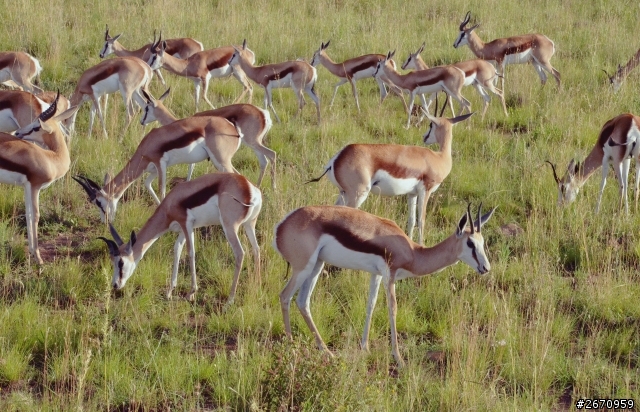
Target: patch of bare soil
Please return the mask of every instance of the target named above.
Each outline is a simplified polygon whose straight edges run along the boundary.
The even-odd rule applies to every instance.
[[[95,253],[91,251],[81,251],[83,245],[87,243],[90,238],[86,233],[80,232],[71,233],[70,232],[60,233],[52,237],[48,237],[39,241],[39,248],[41,256],[45,263],[50,263],[54,262],[58,259],[67,258],[77,258],[84,262],[89,262],[95,260]]]

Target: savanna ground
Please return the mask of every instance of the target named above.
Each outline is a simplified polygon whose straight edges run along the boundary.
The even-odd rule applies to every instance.
[[[302,205],[335,203],[337,191],[326,178],[313,186],[302,183],[320,174],[326,161],[348,142],[378,142],[420,145],[427,123],[404,131],[405,116],[400,101],[392,95],[380,106],[376,84],[371,80],[358,82],[362,112],[358,114],[348,86],[342,87],[332,110],[327,107],[336,79],[320,66],[317,88],[322,100],[323,123],[317,127],[312,104],[295,119],[296,101],[290,90],[276,91],[273,104],[284,122],[273,125],[266,144],[278,152],[278,188],[273,190],[268,176],[263,184],[264,206],[258,225],[263,271],[260,285],[247,257],[234,307],[221,311],[231,284],[233,256],[219,226],[203,230],[197,235],[197,267],[200,287],[195,304],[184,300],[189,287],[183,258],[177,298],[165,300],[175,235],[165,235],[152,247],[121,294],[110,291],[111,265],[105,244],[95,238],[109,233],[71,175],[83,174],[100,181],[106,172],[118,173],[148,128],[134,124],[124,133],[125,118],[120,96],[112,98],[107,115],[108,141],[97,130],[87,139],[88,105],[81,109],[71,149],[72,165],[68,174],[41,194],[40,241],[47,264],[38,269],[28,258],[22,189],[6,186],[0,187],[0,409],[5,410],[278,410],[567,410],[579,398],[632,398],[639,402],[640,309],[638,212],[620,213],[616,180],[610,179],[599,216],[594,213],[600,173],[586,184],[575,203],[563,209],[556,205],[557,190],[545,159],[557,162],[562,173],[571,158],[584,159],[605,121],[625,111],[638,112],[640,75],[632,74],[619,93],[613,95],[600,69],[612,70],[637,51],[637,1],[543,1],[539,2],[482,0],[436,2],[391,0],[383,4],[371,1],[121,1],[99,2],[26,0],[1,6],[0,50],[25,50],[39,58],[44,68],[39,85],[70,95],[81,72],[99,61],[106,23],[126,47],[135,48],[150,40],[154,29],[161,29],[166,37],[192,36],[211,48],[247,40],[260,64],[311,57],[322,41],[332,40],[328,53],[337,61],[362,54],[395,50],[400,61],[426,41],[423,57],[430,66],[473,58],[469,48],[453,49],[460,20],[469,9],[482,25],[476,30],[484,40],[529,32],[545,33],[557,44],[552,64],[562,73],[563,85],[559,91],[552,80],[543,89],[532,66],[508,66],[506,81],[508,118],[494,98],[484,121],[477,115],[454,129],[452,173],[428,203],[425,244],[432,245],[450,235],[468,203],[500,206],[483,231],[493,271],[482,277],[462,263],[434,275],[400,282],[397,289],[400,348],[408,366],[398,371],[390,354],[386,299],[381,295],[374,318],[369,354],[357,349],[364,320],[368,275],[343,270],[322,277],[311,300],[315,322],[337,357],[330,359],[315,350],[311,334],[293,305],[294,343],[285,340],[278,295],[286,280],[286,264],[271,247],[273,227],[286,213]],[[154,209],[153,202],[139,180],[126,193],[114,224],[122,234],[139,229]],[[180,117],[193,114],[193,83],[166,73],[172,92],[166,103]],[[363,209],[406,224],[406,200],[370,197]],[[242,89],[233,78],[211,81],[210,98],[219,106],[232,102]],[[243,146],[233,160],[235,167],[255,183],[259,168],[253,152]],[[482,101],[472,88],[462,91],[478,111]],[[215,170],[204,162],[195,169],[198,175]],[[187,167],[174,167],[169,176],[184,176]],[[262,104],[263,91],[255,86],[254,103]],[[165,90],[154,80],[152,90],[157,97]],[[505,226],[523,229],[514,235]]]

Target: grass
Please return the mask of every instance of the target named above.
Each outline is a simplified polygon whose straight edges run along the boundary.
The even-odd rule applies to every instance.
[[[293,344],[285,340],[278,295],[286,280],[286,264],[271,247],[273,226],[290,210],[308,204],[334,204],[337,192],[326,179],[309,186],[301,183],[320,174],[323,166],[347,142],[379,142],[420,145],[426,124],[405,131],[401,101],[392,95],[380,106],[377,85],[369,79],[358,83],[362,112],[358,113],[347,85],[340,90],[332,111],[327,108],[336,80],[323,68],[318,68],[323,123],[317,127],[313,105],[307,105],[301,118],[295,118],[296,100],[289,89],[274,92],[274,104],[283,122],[273,126],[266,143],[278,153],[278,190],[271,190],[268,176],[263,185],[264,206],[257,228],[263,259],[262,285],[253,277],[250,259],[246,260],[234,306],[223,312],[233,272],[232,253],[219,226],[198,233],[196,241],[199,291],[194,305],[184,299],[189,290],[188,271],[183,259],[177,291],[170,302],[163,297],[169,281],[174,235],[165,235],[148,252],[122,293],[112,294],[109,285],[112,269],[105,246],[96,237],[109,233],[71,175],[84,174],[100,182],[105,173],[117,174],[147,130],[135,123],[124,132],[125,118],[120,96],[111,99],[107,115],[108,141],[97,131],[87,140],[88,107],[81,108],[71,148],[72,165],[68,174],[41,194],[40,239],[49,259],[42,269],[31,264],[27,251],[22,189],[5,185],[0,188],[0,405],[3,410],[271,410],[287,408],[298,410],[567,410],[579,398],[631,398],[639,402],[640,308],[638,213],[621,214],[615,179],[606,187],[599,216],[594,214],[599,178],[590,179],[570,208],[556,207],[557,190],[545,159],[558,164],[562,173],[571,158],[584,159],[604,122],[623,111],[639,112],[638,73],[631,74],[618,94],[612,94],[600,69],[611,70],[634,54],[639,45],[626,40],[636,27],[635,6],[622,2],[542,2],[537,10],[525,1],[374,2],[370,1],[267,2],[123,1],[95,3],[55,0],[44,3],[31,0],[0,8],[5,34],[0,36],[0,50],[26,50],[42,62],[41,87],[70,95],[82,71],[98,62],[106,23],[129,49],[150,40],[153,29],[161,29],[166,37],[192,36],[209,48],[242,42],[245,37],[259,64],[311,56],[323,41],[332,40],[328,53],[336,62],[361,54],[397,50],[398,61],[426,41],[423,57],[428,64],[453,62],[473,57],[468,48],[453,49],[459,21],[469,9],[482,25],[476,30],[483,39],[540,31],[555,41],[557,51],[551,63],[562,73],[563,85],[559,92],[552,82],[543,88],[531,66],[508,66],[506,76],[507,118],[494,98],[483,122],[478,115],[454,128],[453,171],[429,202],[424,243],[431,246],[451,234],[468,201],[500,207],[484,231],[492,271],[482,278],[462,263],[427,278],[402,281],[397,286],[399,343],[408,367],[398,371],[391,357],[385,296],[381,296],[374,314],[369,354],[357,349],[364,320],[368,275],[344,271],[322,277],[311,301],[317,327],[337,357],[330,359],[314,350],[313,337],[296,309],[292,309]],[[153,211],[153,203],[140,180],[129,189],[119,208],[115,227],[123,234],[140,228]],[[179,117],[193,114],[192,82],[167,74],[173,92],[165,102]],[[405,199],[369,198],[363,209],[406,224]],[[212,81],[208,95],[219,106],[232,102],[242,86],[232,78]],[[255,183],[259,168],[253,152],[244,147],[234,158],[234,165]],[[477,110],[483,101],[473,89],[462,90]],[[504,235],[500,227],[516,223],[523,231],[515,236]],[[186,166],[170,168],[169,178],[186,174]],[[198,164],[195,175],[213,171],[211,164]],[[157,97],[165,90],[154,80],[152,90]],[[254,103],[262,104],[263,92],[256,87]]]

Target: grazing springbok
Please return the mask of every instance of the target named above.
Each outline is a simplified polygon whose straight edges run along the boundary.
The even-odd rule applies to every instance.
[[[465,75],[465,79],[464,86],[472,85],[478,92],[484,101],[484,105],[482,113],[483,120],[491,99],[486,90],[488,90],[500,98],[505,115],[508,116],[506,105],[503,93],[495,87],[494,80],[497,75],[496,68],[490,63],[481,59],[476,59],[452,64],[452,66],[456,67],[463,71]],[[425,45],[424,42],[421,47],[414,53],[410,53],[408,57],[401,67],[404,70],[410,69],[417,70],[425,70],[429,68],[420,55],[424,49]],[[454,109],[451,107],[452,113]],[[452,104],[450,99],[448,100]]]
[[[231,46],[216,48],[195,53],[189,57],[181,59],[173,56],[167,51],[168,44],[160,38],[150,49],[151,54],[147,62],[154,71],[161,67],[177,75],[191,79],[194,83],[195,89],[194,97],[196,112],[199,108],[200,88],[203,89],[202,96],[212,109],[216,108],[209,100],[207,95],[209,82],[212,77],[217,78],[227,77],[232,75],[242,84],[244,89],[240,96],[233,102],[236,103],[242,99],[248,91],[249,95],[249,104],[252,100],[252,87],[242,70],[232,68],[230,61],[235,49]],[[255,61],[254,53],[250,50],[246,53],[251,62]]]
[[[43,111],[36,120],[16,131],[16,136],[0,133],[0,183],[23,186],[25,195],[25,208],[29,251],[38,265],[43,263],[38,247],[38,224],[40,215],[39,198],[40,191],[46,188],[67,173],[70,165],[70,159],[64,135],[60,127],[60,122],[74,113],[77,108],[72,108],[55,117],[57,102],[55,99],[50,107]],[[27,142],[23,138],[38,142],[49,149],[44,149],[37,145]]]
[[[43,90],[33,84],[32,79],[38,75],[43,70],[39,61],[32,56],[24,52],[11,52],[0,52],[0,83],[10,86],[16,86],[26,91],[36,94],[40,94]]]
[[[127,127],[135,113],[134,101],[142,108],[146,105],[139,91],[146,89],[153,76],[151,68],[143,61],[135,57],[117,57],[103,61],[85,71],[81,76],[70,100],[71,106],[78,106],[88,100],[92,100],[89,128],[89,137],[91,136],[95,114],[97,112],[103,127],[104,136],[108,137],[104,117],[100,105],[101,96],[120,91],[127,110]],[[70,132],[75,130],[75,114],[68,120],[66,125]]]
[[[416,206],[419,210],[417,215],[419,244],[423,244],[426,208],[430,195],[434,193],[450,172],[452,168],[452,125],[471,117],[472,113],[452,119],[427,115],[431,123],[423,138],[425,144],[439,143],[440,151],[436,152],[428,148],[388,144],[348,144],[330,160],[321,176],[308,182],[317,182],[327,173],[330,180],[340,191],[336,204],[358,209],[371,193],[386,196],[408,195],[408,213],[407,234],[412,239],[416,220]]]
[[[481,24],[477,24],[467,28],[471,15],[469,11],[459,26],[460,32],[453,45],[455,49],[466,44],[478,58],[496,63],[502,82],[501,87],[504,94],[504,87],[505,65],[512,64],[522,64],[531,63],[536,70],[543,86],[547,79],[546,71],[553,75],[559,88],[560,84],[560,74],[550,63],[551,58],[555,52],[554,42],[542,34],[529,34],[497,39],[485,44],[474,31]]]
[[[346,269],[361,270],[371,273],[365,323],[361,343],[361,348],[368,351],[368,339],[373,311],[376,303],[380,282],[383,282],[387,298],[391,336],[392,353],[399,366],[405,365],[397,344],[395,282],[407,278],[424,276],[441,270],[461,260],[480,274],[486,274],[491,268],[484,249],[484,241],[481,231],[482,226],[490,219],[495,209],[482,216],[479,206],[477,220],[473,223],[469,207],[458,223],[454,234],[433,247],[425,247],[415,243],[392,221],[358,210],[341,206],[309,206],[294,210],[275,226],[273,246],[292,267],[292,276],[280,294],[280,302],[287,336],[292,337],[289,310],[293,295],[299,290],[296,303],[306,323],[313,334],[319,349],[330,353],[313,321],[310,310],[310,298],[325,263]]]
[[[631,59],[627,63],[624,67],[619,64],[616,71],[613,75],[609,75],[609,73],[603,70],[607,76],[612,87],[614,92],[617,92],[620,88],[623,82],[627,77],[640,63],[640,48]]]
[[[234,104],[212,110],[197,113],[193,116],[216,116],[223,117],[237,125],[242,130],[243,136],[241,142],[252,149],[258,158],[260,169],[260,173],[257,183],[257,187],[261,185],[267,166],[271,161],[271,170],[272,188],[276,189],[276,178],[275,174],[276,164],[276,152],[263,145],[263,140],[273,124],[268,111],[259,108],[251,104]],[[147,101],[140,124],[145,125],[157,120],[161,125],[167,125],[177,120],[177,119],[164,104],[163,100],[168,96],[170,88],[157,100],[151,94],[143,93]],[[188,180],[191,175],[192,167],[190,166]]]
[[[305,103],[303,93],[306,92],[316,104],[318,123],[320,123],[320,104],[319,97],[315,94],[314,86],[317,79],[317,72],[315,68],[305,61],[298,60],[260,66],[255,66],[251,58],[252,54],[250,50],[246,47],[246,38],[241,48],[234,47],[235,50],[230,60],[230,64],[236,69],[240,68],[252,81],[263,87],[265,91],[264,104],[265,111],[271,108],[277,121],[281,122],[272,104],[272,89],[277,88],[292,88],[298,100],[299,104],[298,114],[300,114]]]
[[[95,182],[83,176],[74,177],[87,193],[91,202],[99,208],[103,222],[113,222],[119,200],[130,185],[145,172],[150,172],[144,183],[156,203],[160,204],[166,193],[167,168],[176,164],[190,164],[210,159],[215,167],[222,172],[236,172],[231,163],[231,159],[240,146],[241,132],[234,124],[221,117],[205,116],[186,118],[152,130],[141,141],[132,157],[121,171],[113,178],[107,174],[102,188]],[[160,194],[159,198],[152,187],[152,182],[157,177]]]
[[[424,112],[428,112],[428,107],[437,92],[442,91],[453,97],[469,112],[471,107],[470,102],[462,96],[461,91],[465,81],[465,75],[463,71],[456,67],[450,66],[442,66],[429,69],[411,72],[403,75],[396,71],[395,64],[391,59],[395,54],[395,51],[387,54],[386,58],[378,63],[374,76],[379,76],[383,73],[397,86],[409,93],[408,117],[406,127],[409,128],[415,98],[418,94],[421,99]],[[424,96],[425,92],[431,94],[428,104]]]
[[[43,92],[37,96],[25,91],[13,90],[0,90],[0,132],[8,133],[12,133],[24,126],[28,125],[51,105],[56,98],[56,94],[49,92]],[[69,102],[64,96],[59,95],[54,116],[63,112],[70,108]]]
[[[380,101],[383,102],[388,93],[384,84],[387,84],[393,93],[400,96],[406,109],[406,103],[400,89],[396,86],[384,75],[377,77],[372,76],[376,69],[377,63],[386,57],[382,54],[369,54],[360,56],[346,60],[341,63],[336,63],[327,55],[326,50],[330,44],[330,40],[325,43],[322,43],[319,49],[315,51],[311,61],[311,66],[316,67],[320,64],[326,68],[329,72],[341,79],[334,87],[334,92],[329,107],[331,108],[335,99],[339,87],[346,83],[350,83],[358,111],[360,111],[360,107],[356,85],[356,81],[365,78],[374,78],[378,84],[380,92]]]
[[[627,195],[627,190],[630,162],[634,158],[636,167],[635,190],[635,208],[637,209],[640,179],[640,117],[629,113],[625,113],[607,121],[602,128],[598,137],[596,144],[584,161],[577,163],[572,159],[563,178],[559,178],[556,172],[555,165],[548,161],[552,168],[554,178],[558,186],[558,205],[568,204],[574,201],[581,187],[585,184],[587,180],[598,168],[602,167],[602,179],[595,212],[599,212],[602,197],[610,165],[613,167],[615,175],[620,185],[620,209],[624,200],[625,213],[629,214]]]
[[[244,252],[238,236],[238,229],[242,225],[251,244],[254,260],[254,270],[260,283],[260,253],[255,231],[256,222],[262,206],[262,196],[260,191],[241,175],[229,173],[216,173],[201,176],[189,182],[183,182],[175,186],[157,208],[138,233],[132,232],[129,242],[123,242],[114,227],[110,225],[113,240],[101,237],[106,242],[114,268],[112,284],[115,291],[123,288],[144,255],[159,237],[167,231],[178,232],[179,235],[174,247],[174,259],[171,280],[166,296],[170,299],[177,284],[178,269],[181,252],[186,241],[190,261],[191,289],[187,299],[193,302],[197,290],[195,258],[195,248],[194,229],[205,226],[221,225],[235,256],[235,272],[227,305],[233,304],[244,257]]]
[[[100,58],[105,58],[111,54],[114,54],[119,57],[125,57],[129,56],[139,58],[144,61],[148,61],[150,54],[150,49],[155,43],[155,32],[153,43],[146,44],[140,48],[135,50],[128,50],[117,41],[123,34],[119,34],[113,37],[109,36],[109,30],[107,24],[105,34],[105,43],[100,53]],[[186,59],[195,53],[204,50],[202,43],[192,38],[176,38],[172,39],[166,39],[167,45],[167,52],[177,58]],[[159,69],[154,71],[163,85],[167,85]]]

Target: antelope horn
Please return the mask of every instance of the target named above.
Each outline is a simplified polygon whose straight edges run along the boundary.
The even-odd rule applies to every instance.
[[[152,102],[152,100],[149,94],[143,89],[142,92],[143,96],[147,101],[148,104]]]
[[[107,41],[109,37],[109,32],[108,25],[106,25],[105,37],[105,41]]]
[[[109,250],[110,255],[113,256],[119,256],[119,251],[118,247],[114,241],[101,236],[97,238],[102,240],[106,243]]]
[[[96,191],[85,181],[83,176],[73,176],[72,178],[78,183],[80,184],[85,191],[89,197],[90,201],[93,201],[96,197]]]
[[[475,232],[474,224],[472,218],[471,211],[470,209],[471,203],[468,203],[467,211],[467,215],[470,225],[471,234],[474,234]]]
[[[441,110],[439,117],[442,117],[444,113],[447,103],[449,99],[449,95],[445,93],[446,98]]]
[[[110,223],[109,222],[109,226],[110,232],[115,241],[118,247],[125,243],[123,241],[117,232],[114,226]]]
[[[470,21],[471,15],[469,10],[465,16],[464,20],[461,22],[460,27],[461,32],[469,21]]]
[[[482,202],[481,202],[478,209],[478,218],[476,223],[477,225],[477,232],[480,233],[481,231],[481,214]]]
[[[56,97],[52,104],[45,111],[41,113],[39,117],[41,121],[45,122],[46,121],[53,117],[57,109],[57,105],[59,98],[60,94],[59,89],[56,96]]]
[[[555,181],[559,184],[560,182],[560,180],[557,175],[555,165],[550,162],[551,161],[546,160],[545,162],[549,164],[552,168],[553,173]]]

